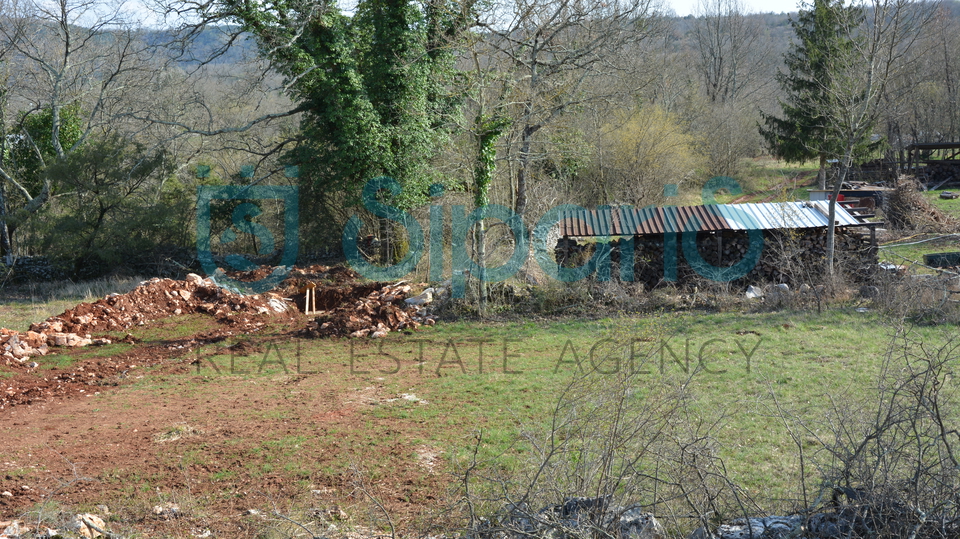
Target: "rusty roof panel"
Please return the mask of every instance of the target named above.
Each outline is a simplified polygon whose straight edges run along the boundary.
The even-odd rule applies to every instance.
[[[595,236],[643,235],[693,231],[752,230],[811,228],[827,226],[828,201],[811,202],[758,203],[752,204],[724,204],[678,207],[673,206],[636,208],[625,206],[615,208],[605,207],[593,210],[565,212],[561,214],[561,236]],[[836,218],[838,226],[855,226],[863,223],[844,210],[840,205],[836,207]]]

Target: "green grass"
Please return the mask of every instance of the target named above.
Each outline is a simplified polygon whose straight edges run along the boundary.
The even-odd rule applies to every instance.
[[[521,433],[543,432],[565,387],[594,365],[609,373],[590,377],[601,384],[629,367],[631,358],[615,354],[634,349],[634,368],[645,371],[631,379],[637,398],[654,400],[668,389],[683,386],[692,396],[681,421],[719,421],[708,434],[728,473],[749,494],[767,500],[796,498],[800,480],[797,451],[776,405],[807,422],[817,436],[830,437],[819,422],[830,407],[842,401],[871,398],[891,339],[889,327],[876,311],[856,312],[853,306],[838,305],[824,312],[677,312],[596,319],[522,320],[507,322],[449,322],[408,335],[392,333],[382,340],[294,339],[286,335],[249,336],[248,356],[225,350],[231,341],[200,347],[182,360],[203,357],[203,363],[178,374],[138,368],[140,376],[100,395],[97,407],[110,413],[128,412],[131,404],[146,417],[167,417],[142,431],[154,437],[157,455],[175,482],[181,473],[223,485],[223,490],[257,482],[266,475],[284,477],[291,482],[336,483],[356,463],[372,478],[387,480],[398,466],[411,466],[416,474],[416,446],[438,447],[447,466],[461,465],[470,457],[477,432],[484,433],[479,455],[487,471],[514,471],[528,465],[536,453]],[[133,329],[136,336],[148,343],[203,331],[208,325],[201,316],[183,316]],[[949,333],[933,326],[915,329],[928,344],[940,343]],[[43,357],[43,365],[70,366],[71,354]],[[175,416],[163,416],[168,395],[182,403]],[[163,485],[171,477],[148,477],[151,486]],[[818,449],[811,434],[804,438],[808,452]],[[102,350],[126,351],[126,345]]]
[[[947,191],[958,192],[958,189],[946,189],[942,190],[926,191],[922,193],[933,205],[948,215],[956,219],[960,220],[960,198],[956,199],[940,199],[940,193]]]
[[[930,274],[935,273],[935,270],[923,267],[925,254],[960,251],[960,235],[922,234],[901,239],[881,246],[879,256],[881,262],[887,262],[900,265],[910,263],[917,264],[911,267],[911,271]]]
[[[742,171],[737,179],[741,184],[744,190],[744,194],[748,196],[748,202],[756,202],[773,197],[773,201],[805,200],[809,199],[808,189],[815,180],[818,167],[818,163],[814,161],[798,164],[790,164],[768,157],[752,159],[744,159],[742,166]],[[727,198],[717,202],[729,202]]]
[[[58,315],[71,308],[81,301],[93,302],[111,293],[125,293],[136,287],[143,279],[139,277],[120,278],[111,277],[78,283],[70,281],[59,281],[44,283],[35,283],[17,286],[0,286],[0,326],[19,331],[26,331],[32,323],[43,321],[49,317]]]
[[[50,317],[58,315],[78,304],[76,300],[35,301],[27,299],[13,301],[7,301],[0,303],[0,327],[20,331],[27,331],[31,324],[42,321]]]
[[[809,414],[837,397],[866,396],[874,385],[889,341],[877,315],[849,310],[833,310],[821,316],[809,313],[715,314],[681,313],[648,318],[477,325],[462,323],[444,324],[416,339],[394,337],[378,342],[305,343],[301,352],[313,368],[321,368],[335,379],[359,382],[382,378],[388,394],[413,393],[430,404],[422,405],[400,399],[391,403],[381,402],[362,411],[372,419],[421,424],[420,437],[442,443],[451,454],[464,454],[464,440],[475,425],[486,431],[484,456],[500,455],[499,466],[517,466],[525,449],[516,445],[519,430],[542,426],[553,409],[557,396],[578,371],[589,369],[591,350],[598,346],[627,345],[633,340],[659,346],[638,382],[651,388],[685,379],[706,410],[732,412],[727,425],[716,435],[732,473],[747,487],[771,496],[788,495],[797,472],[792,446],[781,422],[771,411],[772,394],[787,409]],[[363,443],[379,448],[376,423],[371,423]],[[617,369],[614,363],[595,362],[607,371]],[[507,352],[507,369],[503,367],[504,344]],[[354,360],[352,372],[349,356],[352,345]],[[927,337],[934,340],[936,331],[931,329]],[[340,346],[339,356],[329,348]],[[394,386],[391,376],[403,380]]]
[[[50,354],[52,355],[43,356],[41,361],[37,361],[40,365],[39,370],[65,369],[75,364],[76,360],[72,355],[64,354]]]

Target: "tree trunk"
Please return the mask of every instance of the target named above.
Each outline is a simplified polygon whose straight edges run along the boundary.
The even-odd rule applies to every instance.
[[[6,221],[7,213],[4,184],[0,183],[0,255],[8,265],[12,263],[13,253],[9,229]],[[2,145],[0,145],[0,151],[2,151]]]
[[[524,213],[527,200],[526,192],[527,180],[527,176],[531,161],[530,150],[532,143],[532,137],[539,127],[528,125],[523,128],[520,150],[520,160],[519,169],[517,175],[515,213],[522,216]]]
[[[11,242],[10,231],[7,222],[7,209],[4,180],[0,178],[0,254],[8,265],[13,263],[13,252]],[[7,133],[4,119],[6,111],[7,99],[6,85],[7,77],[5,77],[0,87],[0,168],[4,165],[4,158],[7,152]]]
[[[820,154],[819,159],[818,182],[821,190],[826,189],[826,154]]]
[[[836,213],[836,206],[838,197],[847,173],[852,165],[852,155],[854,142],[849,142],[846,149],[840,164],[839,174],[835,182],[828,206],[828,223],[826,243],[827,259],[827,272],[830,277],[834,277],[835,243]]]
[[[478,314],[482,320],[485,316],[487,297],[486,274],[485,223],[481,219],[477,224],[474,237],[475,246],[476,246],[477,259],[480,268],[478,278]]]

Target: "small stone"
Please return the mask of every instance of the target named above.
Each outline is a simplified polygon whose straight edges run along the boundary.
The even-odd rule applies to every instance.
[[[168,519],[178,518],[180,515],[180,509],[178,505],[173,503],[168,502],[162,505],[153,506],[153,513],[157,518]]]
[[[3,533],[0,537],[19,537],[27,533],[30,529],[23,524],[19,521],[12,521],[4,528]]]
[[[47,527],[43,527],[43,529],[37,532],[36,538],[47,539],[51,539],[59,537],[62,537],[59,530]]]
[[[5,497],[13,497],[13,494],[9,491],[2,491],[4,492],[0,493],[0,496]]]
[[[102,536],[102,533],[87,525],[88,523],[95,527],[106,531],[106,523],[99,517],[89,513],[79,514],[75,516],[71,527],[75,530],[82,536],[91,539]]]

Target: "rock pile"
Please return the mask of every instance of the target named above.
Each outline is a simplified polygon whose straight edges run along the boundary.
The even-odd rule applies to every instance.
[[[227,323],[241,323],[249,327],[263,325],[266,320],[258,320],[259,315],[275,315],[288,312],[288,304],[277,294],[244,296],[222,289],[209,280],[191,273],[184,281],[155,278],[144,282],[131,292],[124,294],[112,294],[93,303],[82,303],[63,313],[33,325],[24,333],[0,328],[0,359],[24,362],[28,358],[48,354],[50,347],[77,347],[95,344],[110,344],[111,340],[106,338],[93,338],[91,334],[123,331],[133,326],[174,315],[194,313],[208,313]]]
[[[719,525],[716,530],[711,532],[703,528],[699,528],[691,535],[689,539],[736,539],[767,538],[772,539],[794,537],[800,537],[803,533],[804,517],[796,515],[789,516],[774,516],[750,518],[738,518],[726,524]]]
[[[412,305],[404,302],[412,288],[409,284],[399,283],[392,285],[380,283],[353,286],[346,290],[338,288],[317,289],[317,316],[299,333],[303,336],[312,337],[344,336],[357,338],[362,337],[382,338],[390,332],[418,328],[421,324],[433,325],[433,318],[427,318],[420,305]]]
[[[13,263],[13,282],[48,281],[66,277],[62,271],[54,266],[49,258],[37,256],[27,256],[16,258]],[[0,259],[0,273],[12,268],[4,264]]]
[[[595,537],[599,535],[624,539],[664,539],[667,535],[665,529],[652,514],[644,512],[639,505],[621,506],[611,505],[611,497],[587,498],[576,497],[567,499],[561,504],[547,507],[535,512],[529,512],[520,507],[511,508],[498,522],[482,521],[479,527],[471,534],[471,539],[527,539],[531,538],[554,539],[575,539],[579,537]]]

